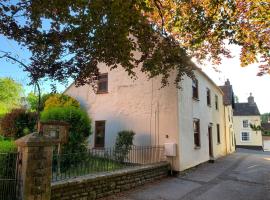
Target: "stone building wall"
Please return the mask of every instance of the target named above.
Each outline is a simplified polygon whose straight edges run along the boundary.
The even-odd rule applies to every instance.
[[[153,165],[143,166],[106,173],[90,175],[77,178],[70,180],[58,182],[52,184],[51,193],[51,200],[83,200],[96,199],[100,198],[131,189],[149,182],[157,180],[166,177],[168,174],[169,164],[165,162],[163,163],[155,164]]]

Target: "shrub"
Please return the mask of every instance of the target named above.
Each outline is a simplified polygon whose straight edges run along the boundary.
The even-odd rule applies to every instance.
[[[123,162],[124,160],[128,155],[129,151],[130,151],[133,144],[133,140],[135,133],[133,131],[129,131],[125,130],[120,132],[119,131],[117,138],[116,137],[115,150],[115,156],[118,161]]]
[[[24,109],[13,109],[2,118],[0,123],[1,129],[1,134],[6,137],[11,137],[16,139],[21,137],[34,131],[35,131],[36,126],[37,114],[34,112],[29,112]]]
[[[44,110],[41,114],[41,121],[43,122],[54,121],[63,121],[69,123],[70,127],[69,132],[68,143],[64,145],[62,149],[64,153],[69,153],[80,152],[86,150],[85,139],[86,141],[87,137],[91,134],[91,122],[89,118],[87,113],[81,109],[71,106],[67,107],[54,107],[47,110]]]
[[[16,146],[14,141],[10,139],[5,138],[2,136],[0,136],[0,153],[11,152],[16,152]]]
[[[52,94],[54,95],[50,95],[45,102],[45,105],[44,110],[47,110],[54,107],[68,107],[72,106],[77,108],[81,107],[80,106],[79,102],[75,99],[67,95],[61,94]]]

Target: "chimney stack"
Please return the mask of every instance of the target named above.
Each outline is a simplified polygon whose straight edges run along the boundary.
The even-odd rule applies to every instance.
[[[254,104],[255,103],[254,98],[252,95],[252,93],[250,93],[250,96],[248,98],[248,103],[250,104]]]
[[[228,78],[225,82],[226,87],[227,86],[230,86],[231,85],[229,80]]]

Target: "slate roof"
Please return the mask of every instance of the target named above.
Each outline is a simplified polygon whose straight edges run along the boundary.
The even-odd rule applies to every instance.
[[[232,85],[223,85],[225,86],[220,86],[220,87],[224,94],[223,95],[223,101],[224,105],[233,105],[234,107],[234,95],[232,87]]]
[[[268,131],[270,131],[270,123],[262,123],[261,125],[263,130]]]
[[[235,103],[234,114],[234,116],[256,116],[260,115],[260,113],[256,103]]]

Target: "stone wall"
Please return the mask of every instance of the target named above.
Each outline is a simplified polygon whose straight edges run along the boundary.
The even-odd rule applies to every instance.
[[[60,182],[52,183],[51,194],[51,200],[83,200],[96,199],[131,189],[149,182],[160,179],[167,176],[169,167],[167,162],[152,165],[142,166],[107,173],[103,173],[95,174]]]

